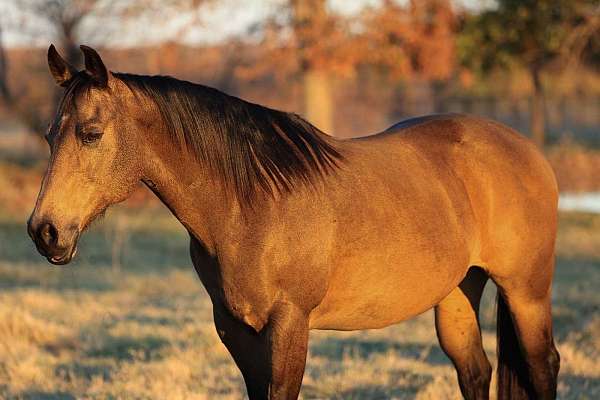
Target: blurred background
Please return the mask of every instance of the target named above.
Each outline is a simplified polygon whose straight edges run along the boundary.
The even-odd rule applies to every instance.
[[[600,157],[600,3],[596,0],[138,0],[0,0],[0,398],[18,399],[129,398],[241,398],[245,394],[241,377],[213,330],[210,303],[190,265],[186,232],[150,192],[142,188],[129,200],[113,209],[83,237],[76,261],[69,267],[50,267],[36,252],[25,231],[25,222],[34,205],[49,153],[42,136],[62,94],[49,76],[45,53],[52,42],[69,62],[81,68],[80,44],[95,46],[111,71],[168,75],[208,85],[253,102],[301,114],[328,134],[345,139],[379,131],[404,118],[430,113],[461,112],[482,115],[504,122],[532,138],[548,157],[556,173],[562,194],[554,297],[555,330],[562,359],[559,392],[564,399],[600,398]],[[313,332],[302,398],[316,399],[460,398],[453,369],[437,345],[431,312],[413,320],[384,330],[347,333]],[[491,359],[495,351],[493,289],[488,288],[482,311],[485,346]]]

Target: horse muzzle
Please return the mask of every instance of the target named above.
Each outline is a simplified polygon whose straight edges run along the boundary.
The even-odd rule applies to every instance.
[[[35,220],[33,217],[28,220],[27,230],[29,235],[34,242],[39,253],[47,259],[51,263],[55,265],[64,265],[69,263],[77,252],[77,243],[79,236],[79,229],[74,225],[64,228],[59,230],[54,223],[47,220]]]

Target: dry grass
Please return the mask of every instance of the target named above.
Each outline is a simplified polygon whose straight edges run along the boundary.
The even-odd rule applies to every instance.
[[[38,256],[24,233],[22,218],[0,216],[0,397],[10,399],[238,399],[244,397],[244,386],[239,373],[213,330],[210,303],[188,260],[186,235],[176,222],[163,212],[153,211],[152,230],[146,214],[135,216],[123,209],[109,216],[90,231],[81,246],[81,253],[75,265],[61,268],[50,267]],[[380,330],[356,332],[312,332],[309,357],[302,393],[304,399],[434,399],[459,398],[454,370],[438,346],[434,331],[432,313],[428,312],[408,322]],[[555,291],[555,316],[556,334],[562,356],[560,394],[563,399],[591,399],[600,397],[600,294],[600,215],[563,214],[561,218]],[[493,291],[490,286],[486,292],[482,313],[485,347],[492,361],[495,349]],[[128,227],[115,261],[112,249],[113,235],[124,226]],[[122,266],[120,270],[112,267],[116,263]]]

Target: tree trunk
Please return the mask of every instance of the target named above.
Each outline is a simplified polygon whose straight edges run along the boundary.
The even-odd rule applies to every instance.
[[[545,117],[544,96],[543,87],[541,81],[540,72],[540,68],[534,68],[530,70],[533,84],[533,90],[531,102],[530,125],[531,136],[534,142],[541,148],[544,146],[545,140]]]
[[[446,89],[446,81],[438,80],[436,79],[431,82],[431,91],[433,99],[432,98],[433,108],[433,113],[440,114],[446,112],[446,106],[444,97]]]
[[[2,40],[2,32],[0,26],[0,97],[4,105],[8,107],[12,102],[12,98],[10,90],[8,84],[7,69],[8,71],[8,63]]]
[[[61,21],[59,28],[62,36],[62,45],[64,52],[64,56],[66,61],[76,68],[83,64],[81,61],[83,57],[81,53],[76,35],[76,28],[79,20],[71,20],[67,20]]]
[[[319,58],[324,56],[318,52],[311,51],[318,47],[318,41],[323,40],[324,32],[327,22],[326,0],[291,0],[293,12],[293,19],[294,33],[297,39],[302,77],[304,114],[307,119],[324,132],[331,133],[333,129],[333,104],[329,73],[323,68]]]
[[[303,81],[304,111],[306,118],[313,124],[324,132],[329,133],[333,132],[333,110],[332,97],[329,77],[327,73],[323,71],[313,70],[304,71]]]

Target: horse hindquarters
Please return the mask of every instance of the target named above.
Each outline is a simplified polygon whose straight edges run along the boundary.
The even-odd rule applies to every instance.
[[[551,289],[554,266],[554,249],[557,227],[558,188],[552,168],[536,146],[508,127],[495,122],[483,120],[464,121],[468,129],[465,148],[457,162],[458,169],[464,180],[474,212],[479,234],[479,238],[475,260],[498,286],[498,350],[499,356],[498,379],[498,399],[555,398],[559,358],[553,342],[551,310]]]

